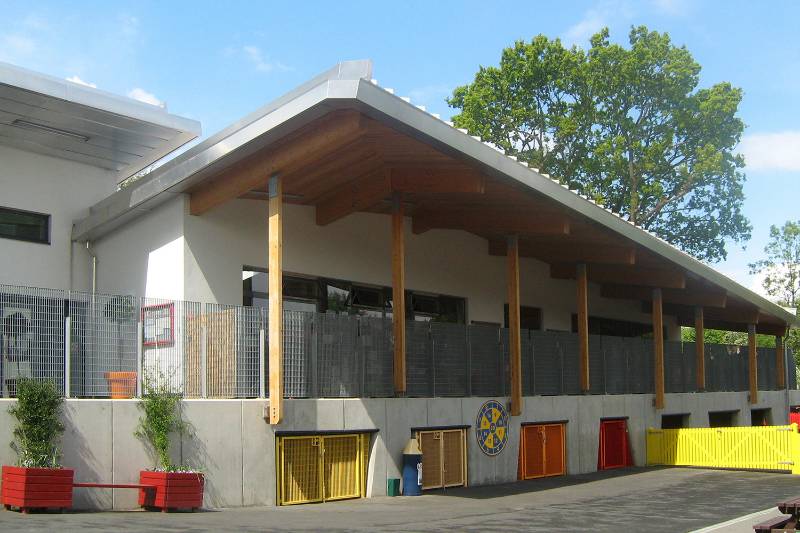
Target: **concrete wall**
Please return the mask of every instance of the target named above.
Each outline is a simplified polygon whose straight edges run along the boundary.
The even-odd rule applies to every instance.
[[[386,478],[400,478],[402,451],[414,428],[468,424],[468,479],[470,485],[492,484],[516,481],[521,423],[566,420],[567,468],[569,475],[596,471],[600,419],[612,417],[627,417],[634,462],[642,466],[646,459],[645,428],[660,427],[661,414],[687,414],[690,427],[708,426],[708,411],[739,409],[739,425],[749,425],[751,408],[772,408],[773,424],[786,423],[788,405],[800,404],[800,392],[762,391],[757,406],[747,404],[747,393],[666,394],[666,409],[656,413],[652,395],[525,397],[523,416],[511,418],[508,445],[497,457],[484,456],[476,444],[474,430],[478,408],[487,398],[447,398],[286,400],[286,422],[274,429],[263,420],[266,400],[186,400],[183,405],[185,419],[194,429],[177,442],[172,456],[182,464],[202,469],[206,474],[205,506],[213,508],[275,504],[276,497],[275,474],[275,430],[321,431],[378,429],[372,436],[368,475],[368,496],[386,495]],[[75,468],[77,481],[126,483],[137,480],[139,470],[154,465],[144,445],[133,436],[140,413],[134,400],[67,400],[64,412],[66,429],[62,443],[64,466]],[[121,489],[75,489],[75,508],[127,509],[136,507],[136,491]],[[15,464],[16,456],[10,446],[14,422],[6,410],[14,400],[0,400],[0,463]]]
[[[87,215],[90,206],[106,197],[116,189],[115,175],[94,167],[4,146],[0,146],[0,206],[49,214],[51,218],[51,243],[47,245],[0,238],[0,284],[10,284],[49,288],[85,290],[90,287],[90,259],[82,245],[71,244],[71,233],[73,221]]]
[[[242,304],[241,272],[244,265],[265,268],[267,261],[267,203],[255,200],[236,200],[225,204],[199,217],[187,215],[185,219],[186,259],[185,295],[188,300]],[[284,272],[342,279],[374,285],[391,286],[390,218],[384,215],[356,213],[327,226],[316,226],[314,207],[286,205],[284,228]],[[406,282],[408,289],[463,297],[467,299],[468,319],[502,323],[506,289],[505,258],[489,256],[486,240],[463,231],[433,230],[420,235],[411,234],[409,219],[406,225]],[[524,257],[521,262],[521,304],[543,308],[544,329],[571,330],[571,316],[576,310],[576,287],[574,281],[550,279],[548,264]],[[650,315],[643,313],[639,302],[601,298],[598,286],[591,284],[590,289],[590,313],[597,316],[650,323]],[[679,339],[679,327],[668,317],[669,338]]]

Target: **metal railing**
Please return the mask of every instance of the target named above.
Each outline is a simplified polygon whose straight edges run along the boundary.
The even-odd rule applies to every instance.
[[[164,384],[188,398],[235,398],[266,397],[269,367],[265,351],[268,344],[267,311],[261,308],[0,285],[0,382],[3,397],[14,397],[19,378],[53,379],[69,398],[121,398],[139,395],[151,385]],[[343,397],[393,397],[393,330],[391,320],[364,316],[284,311],[284,395],[291,398]],[[410,321],[407,325],[407,397],[505,396],[509,394],[509,359],[508,330],[492,326]],[[571,332],[521,331],[523,394],[528,395],[579,394],[578,336]],[[591,394],[653,393],[653,348],[651,339],[602,336],[589,337]],[[706,349],[706,391],[742,391],[748,388],[747,347],[708,345]],[[695,392],[695,351],[693,343],[665,342],[665,386],[667,392]],[[776,389],[774,349],[758,349],[759,389]],[[795,389],[795,364],[789,364],[788,383]],[[794,361],[787,349],[787,361]]]

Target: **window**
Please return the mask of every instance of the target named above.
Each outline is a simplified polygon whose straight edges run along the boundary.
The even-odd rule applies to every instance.
[[[520,328],[524,330],[542,330],[542,312],[540,308],[525,306],[520,306]],[[507,329],[509,326],[509,304],[504,304],[504,324]]]
[[[388,318],[392,318],[392,291],[390,287],[373,286],[346,281],[311,277],[299,275],[284,275],[283,280],[284,309],[298,311],[312,311]],[[466,299],[448,296],[406,291],[407,320],[448,322],[465,324],[466,319]],[[262,269],[251,267],[244,267],[242,275],[243,283],[243,305],[248,306],[268,307],[268,274]]]
[[[771,408],[762,408],[760,409],[751,409],[751,426],[767,426],[771,425]]]
[[[589,316],[588,321],[589,335],[601,335],[621,337],[652,337],[653,328],[651,324],[605,318],[601,317]],[[572,313],[572,333],[577,332],[577,315]],[[665,325],[664,330],[664,338],[667,339],[667,329]]]
[[[50,215],[37,213],[2,207],[0,207],[0,237],[5,238],[25,241],[46,244],[50,244]]]
[[[662,429],[678,429],[688,427],[689,414],[666,414],[662,415],[661,426]]]
[[[709,427],[733,427],[737,426],[738,411],[720,411],[716,412],[708,412],[709,420]]]

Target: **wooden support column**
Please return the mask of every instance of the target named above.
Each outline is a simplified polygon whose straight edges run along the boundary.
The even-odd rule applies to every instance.
[[[654,369],[655,391],[655,408],[661,410],[665,405],[664,362],[663,315],[662,306],[662,295],[660,287],[653,289],[652,309],[653,325],[654,353]]]
[[[400,193],[393,193],[392,198],[392,300],[394,342],[394,384],[395,394],[404,395],[406,391],[406,367],[405,288],[404,265],[405,246],[404,229],[404,210]]]
[[[756,324],[748,324],[748,358],[750,403],[755,405],[758,401],[758,377],[757,358],[756,335]]]
[[[590,389],[589,354],[588,312],[588,282],[586,264],[578,264],[576,269],[577,287],[577,326],[579,342],[579,352],[580,360],[579,367],[581,391],[587,393]]]
[[[507,257],[507,285],[509,312],[509,346],[511,390],[511,402],[510,415],[515,416],[520,416],[522,412],[521,342],[520,325],[519,269],[519,244],[517,235],[508,236]]]
[[[269,194],[268,247],[269,251],[268,266],[268,280],[269,302],[268,319],[269,365],[270,424],[279,424],[282,420],[283,392],[283,319],[282,250],[282,214],[283,210],[282,193],[282,185],[280,177],[276,174],[269,178]]]
[[[695,343],[696,353],[696,381],[697,391],[705,391],[705,367],[704,344],[704,313],[702,305],[695,308],[695,321],[696,339]]]
[[[776,351],[776,383],[777,389],[786,389],[786,361],[784,345],[782,336],[778,335],[775,339]]]

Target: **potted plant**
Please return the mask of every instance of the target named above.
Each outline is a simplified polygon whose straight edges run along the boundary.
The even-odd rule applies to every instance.
[[[124,354],[122,344],[121,325],[129,324],[135,319],[135,309],[133,298],[129,296],[114,296],[104,305],[103,314],[108,320],[116,325],[117,350],[118,358],[116,370],[106,372],[104,377],[108,380],[110,396],[113,399],[131,398],[135,395],[137,372],[125,369]]]
[[[23,514],[32,509],[55,508],[71,508],[74,471],[60,467],[59,441],[64,429],[60,417],[63,398],[53,381],[38,381],[27,378],[17,381],[17,402],[8,411],[17,421],[13,434],[16,440],[11,444],[18,456],[18,466],[2,466],[2,502],[6,509],[17,507]]]
[[[170,453],[172,438],[176,435],[182,435],[188,428],[181,415],[181,395],[171,390],[168,380],[163,378],[156,380],[148,378],[144,384],[144,393],[138,407],[143,411],[135,435],[147,444],[155,459],[155,467],[151,470],[140,471],[140,485],[151,485],[153,489],[140,489],[139,498],[139,505],[149,510],[155,509],[165,511],[180,509],[196,510],[202,506],[204,486],[204,473],[173,463]]]

